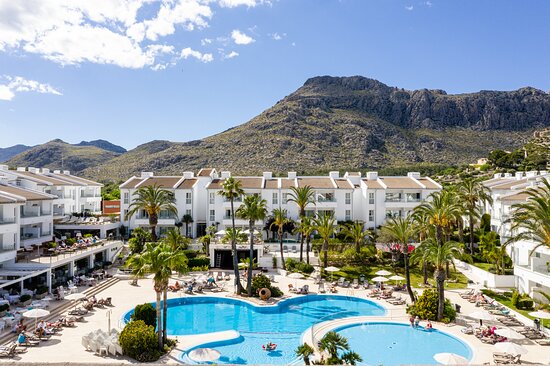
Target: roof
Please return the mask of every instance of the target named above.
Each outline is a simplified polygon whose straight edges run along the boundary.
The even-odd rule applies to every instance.
[[[347,176],[361,176],[361,173],[359,172],[346,172]]]
[[[211,175],[211,173],[215,170],[212,168],[203,168],[201,169],[200,169],[197,175],[199,177],[207,177]]]
[[[526,201],[530,196],[525,192],[521,192],[512,195],[504,196],[500,198],[503,201]]]
[[[157,186],[161,188],[173,188],[181,180],[182,176],[155,176],[153,177],[149,177],[143,180],[140,184],[135,187],[138,188],[154,186]]]
[[[297,178],[298,186],[299,187],[309,186],[312,188],[318,188],[322,189],[327,188],[325,189],[335,188],[335,187],[330,177],[299,177],[301,178]]]
[[[437,184],[431,180],[426,177],[422,178],[423,177],[415,179],[427,188],[425,189],[441,189],[441,187]]]
[[[103,186],[103,184],[94,181],[79,177],[73,175],[67,174],[50,173],[50,176],[54,176],[58,178],[76,182],[77,183],[85,185],[98,186]]]
[[[515,179],[503,181],[502,183],[493,185],[489,188],[492,190],[506,190],[510,189],[515,186],[519,185],[523,185],[528,183],[530,179],[526,178],[522,178],[524,179]]]
[[[344,189],[351,189],[355,187],[346,179],[336,179],[334,180],[337,186],[337,188]]]
[[[223,181],[225,180],[221,179],[214,179],[207,185],[207,189],[222,189]]]
[[[7,204],[14,203],[25,202],[25,200],[19,199],[15,197],[11,196],[5,196],[0,193],[0,204]]]
[[[191,189],[198,181],[198,179],[194,178],[190,178],[188,179],[184,179],[180,184],[175,187],[177,189]]]
[[[8,196],[14,195],[17,196],[22,197],[28,201],[41,200],[51,200],[55,198],[55,196],[38,192],[33,190],[25,189],[13,186],[0,185],[0,194],[4,193]]]
[[[377,181],[379,180],[373,180],[363,179],[363,181],[367,186],[368,189],[384,189],[384,187]]]
[[[379,179],[385,186],[386,184],[387,189],[415,189],[422,188],[415,180],[409,177],[379,177]]]
[[[281,183],[281,188],[284,189],[289,189],[296,186],[296,184],[295,179],[289,178],[282,178],[280,179]]]
[[[120,184],[120,188],[131,189],[135,188],[137,185],[143,181],[143,179],[134,176],[121,185]]]
[[[49,176],[41,174],[37,174],[29,171],[13,171],[18,175],[19,175],[23,176],[32,180],[38,180],[49,183],[53,185],[66,185],[64,186],[70,185],[68,186],[73,185],[72,183],[64,180],[59,179]]]
[[[234,177],[235,180],[241,182],[241,189],[262,189],[262,185],[263,177]],[[207,186],[208,189],[223,189],[223,183],[225,179],[213,179]]]
[[[272,178],[274,179],[266,179],[265,182],[265,189],[278,189],[279,187],[279,180],[276,178]]]

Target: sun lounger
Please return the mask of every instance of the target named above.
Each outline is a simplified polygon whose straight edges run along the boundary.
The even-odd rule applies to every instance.
[[[224,277],[225,280],[228,281],[230,280],[230,276],[227,272]]]
[[[324,288],[324,283],[320,282],[322,283],[319,283],[318,292],[321,293],[326,293],[325,286]]]
[[[547,338],[543,339],[535,340],[536,343],[542,346],[550,346],[550,338]]]
[[[0,357],[12,357],[16,355],[17,343],[13,342],[6,346],[1,347],[0,350]]]
[[[221,272],[217,272],[216,280],[219,281],[223,280],[223,273]]]
[[[353,288],[357,289],[361,286],[359,286],[359,281],[357,278],[353,280],[352,284]]]

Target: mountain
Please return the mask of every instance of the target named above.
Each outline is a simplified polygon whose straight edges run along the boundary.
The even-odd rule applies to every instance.
[[[82,146],[72,145],[58,139],[39,145],[38,145],[13,157],[6,162],[9,166],[16,167],[20,166],[27,167],[34,167],[56,169],[65,169],[73,172],[78,173],[87,168],[105,162],[114,158],[120,154],[94,146]]]
[[[120,154],[124,153],[128,150],[120,146],[113,144],[110,142],[105,140],[99,139],[100,140],[86,141],[82,141],[78,144],[74,144],[74,146],[95,146],[104,150],[105,150]]]
[[[358,76],[350,77],[337,77],[323,76],[311,78],[300,88],[248,122],[204,139],[182,143],[155,141],[140,146],[104,163],[85,170],[84,174],[101,179],[124,179],[141,171],[154,171],[159,174],[175,174],[208,166],[243,174],[256,174],[266,170],[281,173],[292,170],[303,173],[312,173],[338,169],[379,169],[389,167],[407,167],[425,164],[457,164],[470,163],[496,149],[515,149],[528,141],[534,130],[550,126],[550,94],[529,87],[511,91],[482,91],[474,93],[452,95],[440,90],[407,90],[388,86],[376,80]]]
[[[28,150],[32,148],[32,146],[28,146],[19,144],[13,146],[4,148],[0,148],[0,162],[3,162],[8,160],[14,156],[18,154]]]

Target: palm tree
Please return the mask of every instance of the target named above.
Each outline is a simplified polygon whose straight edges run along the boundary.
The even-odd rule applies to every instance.
[[[415,248],[413,252],[410,257],[410,264],[421,264],[423,272],[423,284],[428,286],[428,279],[429,275],[428,271],[429,261],[428,263],[429,255],[429,251],[427,250],[427,246],[421,244]]]
[[[296,227],[296,231],[299,232],[302,238],[305,239],[306,247],[306,262],[308,265],[310,261],[309,256],[310,248],[311,236],[315,228],[310,217],[306,216],[304,216],[301,220],[298,226]]]
[[[234,233],[235,231],[235,219],[234,200],[239,197],[245,194],[244,193],[241,182],[236,180],[232,177],[228,177],[230,178],[225,179],[223,185],[223,189],[217,193],[222,196],[226,199],[230,201],[231,217],[232,225],[231,227]],[[235,284],[238,295],[242,292],[242,286],[240,280],[240,275],[238,265],[238,255],[236,241],[236,236],[234,235],[231,241],[232,253],[235,278]]]
[[[193,218],[191,214],[186,214],[182,216],[182,221],[185,225],[185,236],[188,237],[189,237],[189,226],[192,222],[193,224]]]
[[[236,211],[237,216],[243,219],[248,219],[249,223],[250,241],[250,250],[249,257],[252,264],[254,256],[254,243],[255,221],[264,220],[267,214],[266,206],[267,202],[259,196],[255,195],[249,195],[244,198],[243,203]],[[247,288],[248,296],[252,297],[252,268],[248,268]]]
[[[143,252],[135,254],[129,258],[127,265],[133,272],[135,276],[142,277],[148,274],[153,274],[153,283],[156,296],[157,326],[159,348],[163,348],[163,343],[166,339],[166,318],[167,310],[166,293],[170,276],[172,275],[172,271],[185,272],[187,269],[187,259],[183,251],[178,249],[174,251],[172,247],[166,243],[162,242],[157,245],[153,243],[147,243]],[[164,318],[161,317],[161,295],[164,294]]]
[[[303,358],[305,366],[306,365],[310,365],[311,363],[309,357],[310,357],[314,354],[314,350],[309,344],[305,343],[301,344],[303,345],[298,346],[295,352],[296,355]]]
[[[545,247],[550,248],[550,181],[544,180],[541,186],[535,188],[531,188],[526,191],[528,198],[525,203],[517,204],[512,206],[513,210],[512,214],[508,222],[512,223],[511,228],[512,232],[522,230],[510,241],[529,240],[534,241],[536,245],[530,253],[531,256],[539,247]]]
[[[303,187],[291,187],[291,191],[288,201],[294,202],[297,206],[299,211],[300,222],[306,215],[305,208],[310,204],[315,204],[314,195],[315,194],[311,186],[307,185]],[[300,261],[303,261],[303,256],[304,236],[300,234]]]
[[[282,266],[283,269],[287,269],[286,268],[283,252],[283,233],[284,225],[289,222],[287,215],[287,209],[274,209],[272,213],[274,219],[270,227],[270,231],[273,226],[277,227],[280,245],[280,251]]]
[[[451,241],[444,242],[441,246],[434,238],[430,237],[420,245],[427,246],[421,250],[427,250],[427,259],[435,268],[434,275],[437,286],[438,296],[438,307],[437,320],[440,321],[443,317],[445,300],[444,287],[444,282],[446,278],[446,267],[448,263],[452,263],[453,259],[461,255],[462,253],[462,244]]]
[[[372,233],[368,230],[364,230],[364,224],[356,220],[353,224],[344,226],[342,232],[345,236],[353,241],[355,245],[356,254],[360,254],[361,250],[361,245],[365,243],[368,239],[372,238]]]
[[[145,243],[152,240],[150,232],[140,227],[136,227],[132,232],[132,237],[128,241],[132,253],[138,253],[142,251],[145,245]]]
[[[330,365],[330,361],[334,361],[338,362],[339,358],[338,351],[345,351],[349,350],[348,340],[344,337],[335,331],[331,331],[326,333],[324,337],[320,340],[319,345],[319,350],[323,352],[327,352],[330,356],[329,361],[328,359]]]
[[[188,238],[183,236],[179,233],[179,230],[171,229],[166,233],[166,235],[163,240],[166,244],[167,244],[174,250],[180,249],[185,250],[191,242],[192,241]]]
[[[493,201],[488,188],[479,182],[472,179],[466,179],[458,184],[457,191],[458,196],[463,206],[465,214],[468,216],[470,245],[470,253],[473,254],[474,250],[474,228],[475,220],[480,218],[481,214],[482,214],[480,204],[492,204]]]
[[[361,356],[357,353],[352,351],[345,351],[340,358],[340,360],[344,363],[348,365],[355,365],[363,360]]]
[[[386,222],[386,224],[382,227],[382,231],[396,241],[402,249],[402,251],[404,258],[404,265],[407,291],[412,302],[416,300],[413,292],[411,288],[410,280],[409,257],[409,244],[416,236],[415,229],[412,218],[409,216],[405,218],[397,217],[399,218],[392,218]]]
[[[158,238],[156,232],[156,228],[161,211],[165,211],[177,217],[177,209],[175,203],[175,198],[174,193],[168,190],[164,189],[157,185],[151,185],[153,186],[139,187],[133,195],[133,200],[129,207],[129,211],[126,216],[126,220],[128,220],[140,210],[144,210],[148,216],[151,233],[152,241],[156,242]]]
[[[435,227],[435,237],[438,244],[442,245],[446,236],[449,232],[453,224],[461,214],[461,206],[452,193],[447,190],[444,190],[432,193],[430,196],[431,200],[423,203],[415,208],[415,214],[425,216],[429,223]]]
[[[328,266],[328,250],[329,240],[333,235],[335,231],[335,226],[336,222],[332,213],[324,212],[319,215],[313,220],[315,229],[323,240],[323,244],[322,248],[323,254],[323,269]]]

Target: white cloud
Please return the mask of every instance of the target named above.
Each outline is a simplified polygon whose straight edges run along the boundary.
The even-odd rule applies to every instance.
[[[433,5],[431,1],[429,1],[429,0],[425,2],[425,5],[429,7],[433,7],[431,6]]]
[[[231,34],[231,37],[235,43],[235,44],[242,45],[247,45],[256,41],[251,37],[245,34],[238,30],[233,30]]]
[[[188,59],[190,57],[196,58],[198,60],[204,63],[207,63],[213,61],[213,55],[210,53],[204,53],[204,54],[189,47],[182,49],[180,56],[184,59]]]
[[[412,11],[414,9],[413,5],[408,5],[410,6],[405,6],[405,9],[409,11]]]
[[[283,39],[288,34],[284,33],[280,34],[276,32],[268,34],[272,39],[278,41]]]
[[[212,39],[208,38],[205,38],[201,40],[201,45],[204,46],[205,46],[212,43]]]
[[[231,51],[229,54],[225,55],[224,56],[225,59],[229,59],[234,58],[238,56],[240,56],[238,55],[240,54],[235,51]]]
[[[48,84],[41,83],[33,80],[29,80],[18,76],[17,77],[5,76],[3,78],[7,80],[7,84],[0,84],[0,100],[11,101],[15,97],[16,93],[27,92],[35,92],[39,93],[46,94],[62,95],[63,94]]]
[[[87,62],[102,64],[110,64],[126,68],[138,68],[149,67],[159,70],[169,63],[168,59],[173,52],[173,45],[170,51],[157,44],[164,43],[161,38],[172,35],[181,30],[190,31],[207,27],[214,14],[212,8],[214,0],[28,0],[21,1],[7,0],[0,0],[0,52],[37,54],[47,59],[63,65],[76,65]],[[270,3],[262,0],[219,0],[218,5],[229,8],[244,6],[250,7]],[[249,44],[255,39],[237,30],[234,41],[238,44]],[[2,92],[5,97],[9,96],[4,87]],[[212,40],[205,38],[204,42],[210,43]]]

